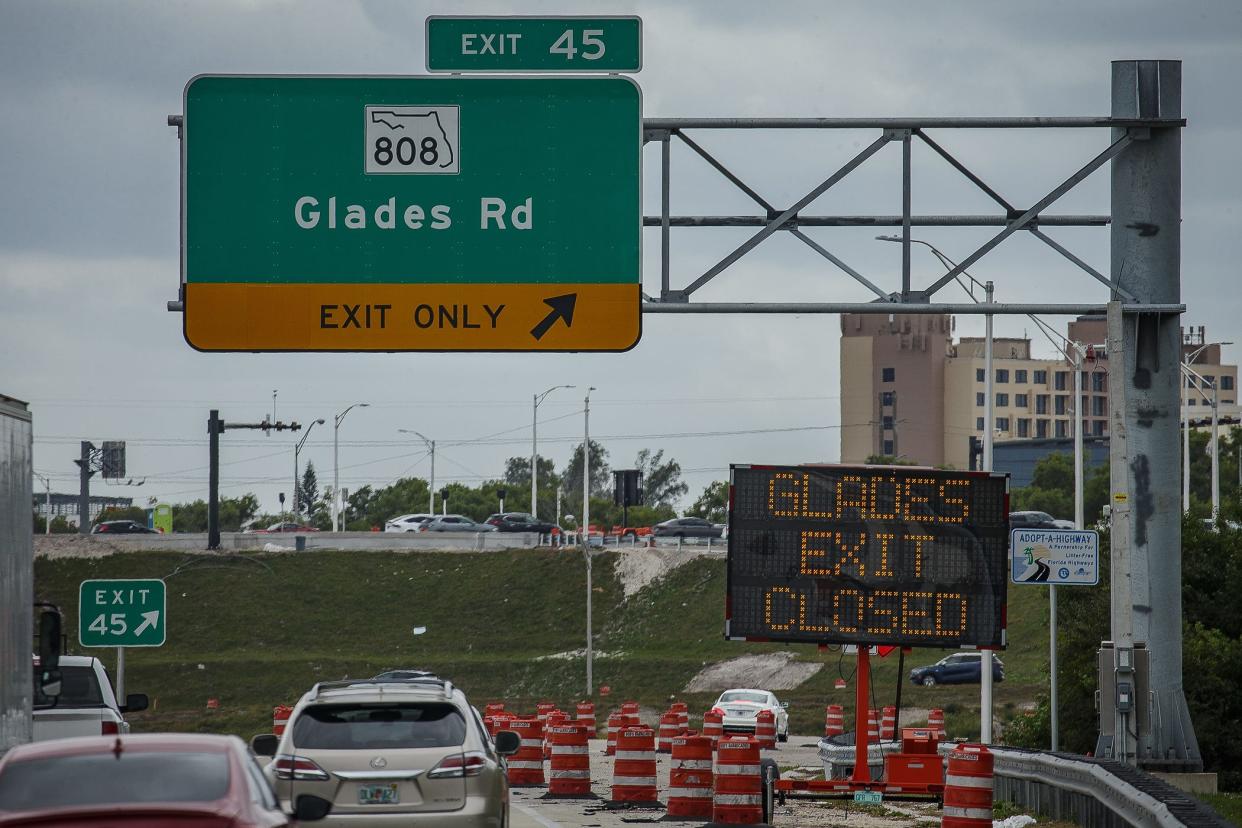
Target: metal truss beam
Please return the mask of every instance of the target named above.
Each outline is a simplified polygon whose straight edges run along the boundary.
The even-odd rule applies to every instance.
[[[847,302],[825,303],[769,302],[680,303],[652,301],[642,304],[641,311],[646,314],[836,314],[846,313],[869,314],[887,314],[1028,315],[1103,315],[1108,308],[1103,304],[923,303],[894,301],[882,302]],[[1184,313],[1186,307],[1181,304],[1135,304],[1122,305],[1123,312],[1163,315]]]

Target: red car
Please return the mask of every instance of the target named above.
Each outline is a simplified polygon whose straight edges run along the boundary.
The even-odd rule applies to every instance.
[[[62,826],[69,828],[132,826],[139,828],[172,828],[179,825],[200,828],[275,828],[325,818],[331,807],[328,801],[316,796],[298,796],[295,816],[284,813],[261,769],[238,738],[197,734],[154,734],[68,738],[18,746],[0,758],[0,826]]]

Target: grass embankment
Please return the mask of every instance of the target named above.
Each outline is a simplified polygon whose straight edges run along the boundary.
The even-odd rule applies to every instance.
[[[371,675],[392,667],[423,666],[453,679],[478,704],[504,698],[512,709],[533,709],[534,701],[546,698],[566,706],[580,699],[585,680],[583,658],[541,659],[583,647],[585,604],[584,568],[579,553],[540,550],[481,553],[304,552],[225,557],[143,552],[92,559],[37,560],[36,593],[63,608],[72,652],[76,647],[78,583],[91,578],[164,577],[168,586],[169,635],[164,648],[128,651],[126,689],[151,695],[153,710],[131,716],[136,730],[203,730],[248,735],[270,729],[272,705],[292,702],[316,681]],[[594,567],[595,683],[613,689],[600,708],[605,713],[627,698],[661,710],[674,697],[687,701],[696,713],[706,708],[717,694],[681,692],[686,683],[707,664],[746,654],[787,649],[780,646],[723,641],[724,560],[695,559],[625,601],[615,570],[618,552],[599,556]],[[1022,586],[1009,592],[1010,649],[1004,655],[1007,679],[996,687],[1001,716],[1034,699],[1047,682],[1047,591]],[[778,694],[789,701],[792,729],[801,733],[821,733],[825,703],[842,703],[851,719],[852,691],[832,689],[840,673],[852,680],[853,658],[797,644],[791,648],[800,660],[823,662],[823,669],[797,689]],[[977,734],[978,686],[915,688],[905,683],[902,706],[946,708],[951,735]],[[893,655],[875,662],[877,706],[893,703],[898,657]],[[944,652],[917,650],[906,659],[906,667],[934,662]],[[111,670],[115,651],[95,650]],[[429,632],[416,639],[409,630],[425,624]],[[219,698],[220,710],[207,711],[207,699]]]

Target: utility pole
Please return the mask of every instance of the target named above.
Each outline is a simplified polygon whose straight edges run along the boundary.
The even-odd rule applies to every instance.
[[[268,419],[258,423],[225,423],[215,408],[209,411],[208,427],[209,443],[209,482],[208,505],[208,550],[219,550],[221,539],[219,524],[219,436],[227,430],[251,429],[262,430],[267,434],[272,430],[280,431],[287,430],[296,431],[302,428],[297,422],[286,424]]]
[[[435,516],[434,502],[435,484],[435,454],[436,442],[428,438],[419,432],[409,429],[398,429],[398,433],[412,434],[423,440],[428,449],[430,456],[430,468],[429,491],[428,514]]]
[[[586,569],[586,696],[591,699],[593,692],[592,589],[592,561],[590,545],[589,523],[590,464],[589,449],[590,445],[589,430],[589,395],[595,388],[589,386],[584,401],[583,483],[582,535]]]
[[[45,509],[46,513],[45,522],[45,535],[50,534],[51,513],[50,482],[50,477],[40,474],[37,471],[32,473],[41,480],[45,486]]]
[[[982,464],[984,472],[993,472],[993,436],[995,425],[995,408],[993,352],[994,334],[994,315],[988,312],[985,316],[985,426]],[[991,744],[993,735],[993,689],[992,650],[984,650],[981,660],[981,701],[980,722],[981,730],[980,741],[984,744]],[[985,305],[990,306],[994,300],[994,284],[989,279],[985,284]]]
[[[340,514],[342,510],[341,497],[341,491],[339,485],[339,428],[345,417],[353,407],[369,407],[369,403],[354,403],[341,412],[334,416],[333,455],[333,481],[331,507],[332,527],[333,532],[340,531]]]
[[[295,522],[301,524],[302,520],[301,516],[302,498],[302,492],[299,479],[299,453],[306,442],[314,426],[326,423],[322,417],[310,423],[300,441],[295,442],[293,488],[294,494],[294,508]]]
[[[555,390],[572,388],[577,387],[572,385],[559,385],[548,389],[541,393],[533,395],[532,436],[531,469],[531,503],[530,512],[533,517],[538,518],[537,506],[537,409],[542,400]]]
[[[80,535],[86,535],[90,533],[90,479],[95,471],[92,465],[98,457],[97,451],[90,441],[81,441],[80,448],[80,459],[74,461],[80,466],[79,521],[78,530]]]

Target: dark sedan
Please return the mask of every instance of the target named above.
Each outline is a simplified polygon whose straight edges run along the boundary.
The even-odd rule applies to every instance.
[[[665,521],[652,527],[652,534],[657,537],[690,538],[722,538],[723,530],[705,519],[694,517],[683,517]]]
[[[1010,529],[1048,529],[1059,528],[1056,519],[1048,513],[1040,511],[1018,511],[1009,513],[1009,521]]]
[[[132,520],[115,520],[98,523],[92,529],[92,534],[102,533],[115,534],[159,534],[154,530]]]
[[[515,512],[491,514],[484,522],[494,527],[501,532],[523,532],[545,534],[551,533],[555,527],[555,523],[540,520],[528,513]]]
[[[962,652],[945,657],[935,664],[912,669],[909,676],[910,680],[913,684],[931,687],[940,684],[981,683],[982,652]],[[993,679],[998,682],[1004,679],[1004,665],[993,652],[991,655]]]
[[[103,736],[61,739],[17,746],[0,759],[0,826],[83,826],[119,825],[161,828],[180,826],[247,828],[274,828],[296,824],[289,814],[283,812],[272,789],[243,743],[238,738],[200,734],[154,734],[138,736]],[[297,820],[308,821],[325,818],[332,804],[320,797],[298,796]]]

